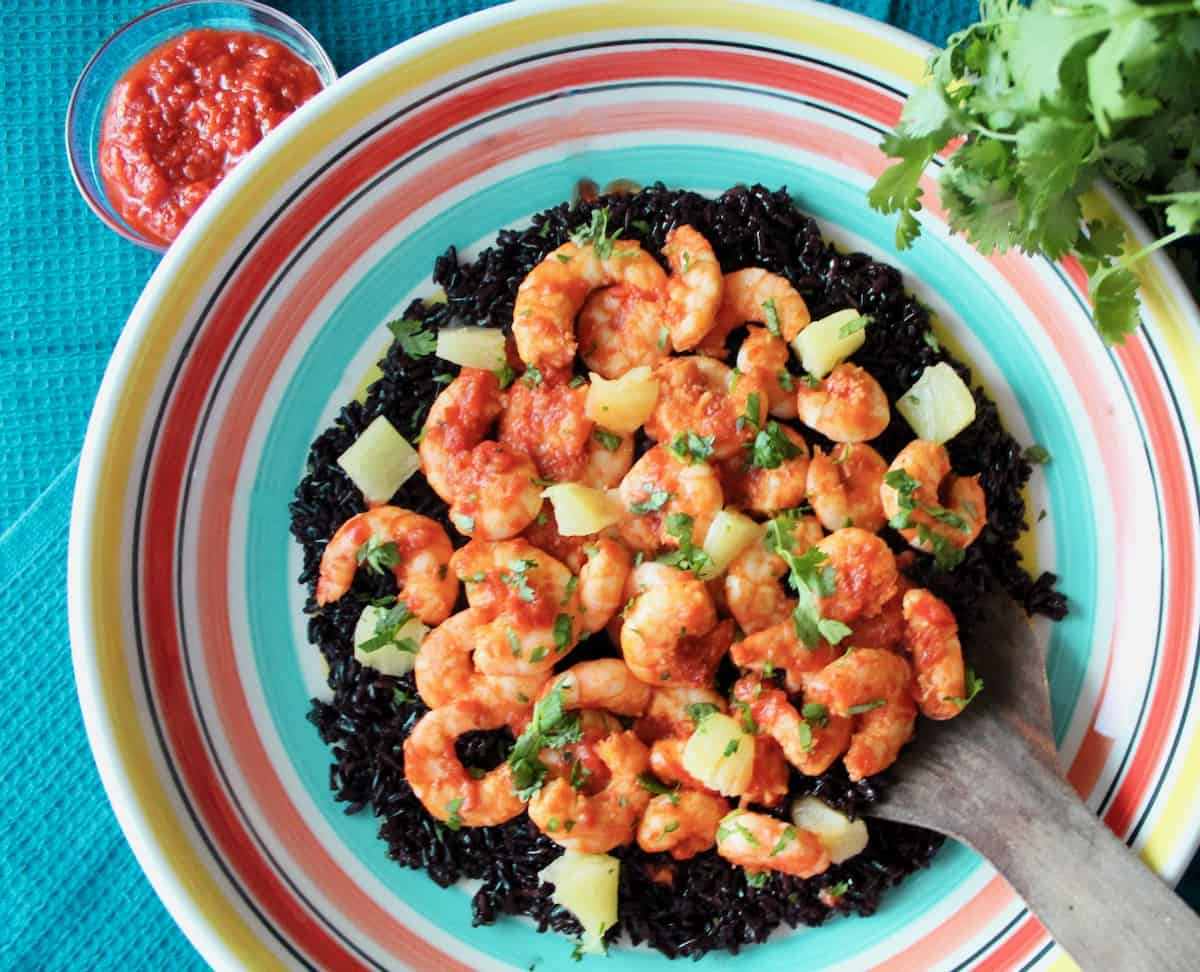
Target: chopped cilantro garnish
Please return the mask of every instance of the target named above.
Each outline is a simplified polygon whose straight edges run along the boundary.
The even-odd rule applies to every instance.
[[[731,739],[727,744],[722,754],[722,758],[728,758],[738,751],[740,743],[740,739]]]
[[[895,469],[886,473],[883,478],[884,484],[897,491],[898,512],[889,519],[889,525],[895,529],[900,530],[911,527],[911,516],[917,507],[915,492],[920,486],[919,482],[902,469]]]
[[[831,460],[834,465],[839,465],[843,464],[848,460],[852,453],[852,443],[845,443],[842,448],[841,454]]]
[[[794,826],[786,826],[777,842],[770,851],[770,856],[774,857],[783,852],[789,844],[797,839],[797,832]]]
[[[593,432],[593,438],[600,443],[603,448],[610,452],[614,452],[619,449],[623,441],[622,437],[597,426]]]
[[[388,321],[386,325],[400,346],[401,350],[411,358],[422,358],[431,354],[436,350],[437,339],[435,334],[424,330],[423,322],[408,318],[401,318]]]
[[[711,562],[708,554],[700,547],[695,546],[693,539],[694,519],[689,515],[682,512],[668,515],[665,526],[667,533],[678,541],[678,549],[658,558],[659,562],[687,571],[701,571]]]
[[[758,432],[751,446],[752,454],[751,465],[758,468],[769,469],[776,469],[784,462],[794,458],[801,453],[801,449],[785,434],[784,429],[780,424],[772,420],[767,422],[766,426]]]
[[[872,323],[872,318],[865,315],[861,315],[843,323],[839,328],[838,333],[838,338],[845,338],[864,329],[868,324]]]
[[[682,272],[686,274],[690,270],[691,258],[689,251],[684,251],[681,256]]]
[[[374,532],[358,549],[356,553],[356,560],[359,566],[365,565],[371,572],[382,575],[388,570],[394,568],[400,564],[401,560],[397,544],[393,541],[384,541]]]
[[[742,432],[746,427],[758,429],[760,414],[760,396],[758,392],[751,392],[747,397],[744,413],[738,417],[735,424],[738,432]]]
[[[746,811],[736,810],[723,817],[719,824],[717,834],[718,841],[726,839],[733,834],[738,834],[751,846],[758,846],[759,842],[755,835],[743,825],[737,822],[737,818]]]
[[[536,704],[529,723],[509,754],[507,761],[512,771],[514,790],[522,801],[526,801],[541,788],[548,769],[538,756],[543,748],[558,748],[579,741],[581,734],[578,714],[566,712],[563,707],[564,686],[561,682]]]
[[[494,372],[498,381],[501,390],[507,389],[515,379],[516,373],[512,367],[506,362],[501,368]]]
[[[785,369],[781,369],[778,373],[777,378],[778,384],[784,391],[789,392],[794,391],[794,380],[792,374]]]
[[[680,825],[678,821],[671,821],[663,827],[663,834],[666,835],[672,833],[679,829]]]
[[[601,259],[607,259],[612,253],[614,241],[620,236],[622,229],[618,228],[610,234],[608,230],[609,211],[607,207],[600,207],[592,211],[590,225],[578,227],[570,234],[570,240],[578,246],[592,245],[595,255]]]
[[[798,734],[801,746],[805,753],[811,753],[813,745],[813,735],[811,726],[807,721],[801,720],[798,724]]]
[[[675,805],[679,805],[679,786],[670,787],[663,784],[648,772],[643,772],[637,776],[638,783],[641,788],[651,793],[668,797],[671,803]]]
[[[639,515],[661,510],[674,495],[668,491],[655,488],[652,483],[644,483],[643,487],[647,492],[647,497],[641,501],[630,505],[630,513]]]
[[[789,516],[776,518],[769,526],[766,535],[767,546],[784,560],[790,571],[790,583],[797,593],[797,605],[791,614],[797,638],[810,649],[816,647],[822,639],[831,644],[837,644],[850,633],[850,628],[838,621],[821,617],[817,600],[832,595],[836,589],[836,574],[833,567],[825,564],[829,557],[817,547],[812,547],[802,555],[796,555],[792,550],[793,542],[788,521],[796,522]],[[776,525],[782,519],[784,524]]]
[[[562,653],[571,645],[573,624],[572,619],[569,615],[560,613],[556,618],[553,630],[553,635],[557,653]]]
[[[542,660],[547,655],[547,649],[543,646],[538,645],[531,653],[529,659],[530,663],[536,663]]]
[[[696,464],[704,461],[712,455],[715,435],[700,436],[692,431],[678,433],[670,445],[670,450],[680,459],[691,464]]]
[[[667,348],[669,336],[669,329],[664,326],[659,329],[657,340],[657,347],[659,351],[665,351]]]
[[[764,321],[770,334],[776,337],[781,337],[780,322],[774,297],[767,299],[762,305],[764,317]]]
[[[697,726],[706,718],[711,715],[720,711],[718,707],[714,704],[705,702],[687,704],[685,711],[688,718]]]
[[[462,797],[458,797],[448,802],[446,810],[449,815],[446,821],[446,825],[452,830],[457,832],[462,826],[463,820],[459,813],[459,811],[464,801]]]
[[[828,725],[828,710],[825,705],[818,703],[805,703],[802,708],[802,716],[808,722],[819,727],[824,727]]]
[[[965,552],[939,533],[931,530],[923,524],[917,524],[917,541],[922,544],[927,544],[931,547],[935,562],[938,568],[948,572],[953,570],[964,560]]]
[[[398,601],[377,618],[372,637],[356,646],[359,651],[370,653],[395,643],[398,648],[416,653],[418,645],[410,639],[402,639],[407,645],[396,641],[396,634],[413,616],[404,602]]]
[[[644,236],[651,234],[651,226],[647,221],[640,219],[635,219],[630,222],[630,226]]]
[[[769,879],[770,872],[765,870],[759,871],[750,871],[743,871],[747,885],[756,889],[761,889],[766,885]]]
[[[810,389],[816,389],[820,388],[822,383],[820,379],[811,374],[806,373],[801,376],[801,381]]]
[[[591,776],[592,772],[582,765],[582,761],[577,758],[571,761],[571,767],[569,775],[569,783],[573,789],[580,790],[586,785],[587,777]]]
[[[529,363],[526,367],[521,379],[526,384],[532,387],[535,387],[541,384],[543,380],[542,372],[535,366]]]
[[[505,631],[506,637],[511,653],[514,658],[520,658],[522,651],[520,643],[515,631],[512,627],[507,627]]]
[[[886,699],[876,699],[869,702],[851,706],[846,709],[848,715],[857,715],[869,712],[882,707],[886,705]]]
[[[824,889],[827,894],[833,898],[840,898],[849,890],[849,881],[843,880],[831,885]]]
[[[945,700],[956,704],[960,710],[975,698],[984,687],[984,680],[978,677],[974,671],[968,667],[965,671],[965,685],[966,695],[962,697],[946,696]]]

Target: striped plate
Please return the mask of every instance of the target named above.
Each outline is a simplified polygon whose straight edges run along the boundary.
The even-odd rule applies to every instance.
[[[893,222],[868,210],[863,191],[887,163],[875,146],[923,69],[924,45],[884,26],[816,4],[640,1],[630,4],[528,0],[451,23],[372,60],[305,107],[239,167],[168,253],[135,309],[107,372],[89,431],[75,500],[70,557],[71,630],[79,693],[94,754],[122,827],[158,893],[205,958],[217,968],[426,969],[571,968],[568,943],[515,920],[472,929],[468,896],[389,863],[370,816],[346,817],[327,793],[328,756],[303,714],[322,681],[301,623],[298,551],[287,535],[287,505],[311,440],[358,387],[388,340],[381,323],[416,294],[428,292],[431,261],[451,243],[467,250],[570,194],[578,178],[623,179],[715,191],[743,181],[787,186],[837,239],[894,261],[939,316],[942,336],[972,361],[1018,439],[1045,444],[1054,460],[1034,475],[1030,512],[1049,511],[1030,534],[1027,557],[1060,574],[1073,611],[1065,623],[1039,629],[1048,645],[1056,731],[1072,782],[1098,814],[1168,879],[1176,879],[1197,845],[1200,745],[1195,697],[1200,519],[1195,449],[1200,407],[1200,320],[1171,268],[1158,257],[1143,268],[1144,327],[1119,350],[1102,347],[1089,322],[1080,267],[1012,256],[985,260],[948,232],[939,209],[924,214],[925,237],[903,256],[892,251]],[[950,845],[871,916],[778,936],[736,958],[737,968],[996,969],[1063,966],[1067,961],[1003,881],[970,851]],[[613,969],[666,968],[656,952],[618,947]],[[1113,198],[1090,201],[1139,240],[1144,231]]]

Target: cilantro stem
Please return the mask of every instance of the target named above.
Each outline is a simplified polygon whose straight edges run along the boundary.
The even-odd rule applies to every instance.
[[[1154,252],[1173,243],[1182,238],[1191,235],[1187,230],[1176,230],[1154,241],[1131,254],[1123,255],[1111,269],[1126,268]]]

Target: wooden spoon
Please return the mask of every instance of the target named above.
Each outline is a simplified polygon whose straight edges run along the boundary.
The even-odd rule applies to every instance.
[[[1165,972],[1200,970],[1200,918],[1088,809],[1062,775],[1057,765],[1044,660],[1020,609],[1006,596],[986,599],[970,656],[986,686],[961,716],[947,723],[921,722],[916,741],[903,751],[894,782],[886,788],[883,800],[871,811],[874,816],[936,830],[966,843],[990,861],[1084,971]]]

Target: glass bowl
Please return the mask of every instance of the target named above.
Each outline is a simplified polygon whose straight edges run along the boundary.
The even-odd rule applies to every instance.
[[[315,69],[322,85],[326,87],[338,77],[334,65],[314,37],[291,17],[253,0],[176,0],[145,13],[121,27],[96,51],[76,82],[67,111],[65,134],[68,161],[74,181],[85,201],[101,221],[123,237],[149,249],[163,253],[168,245],[149,237],[125,221],[110,202],[100,175],[99,154],[101,128],[111,93],[123,75],[149,53],[172,38],[193,29],[240,30],[259,34],[283,44]]]

